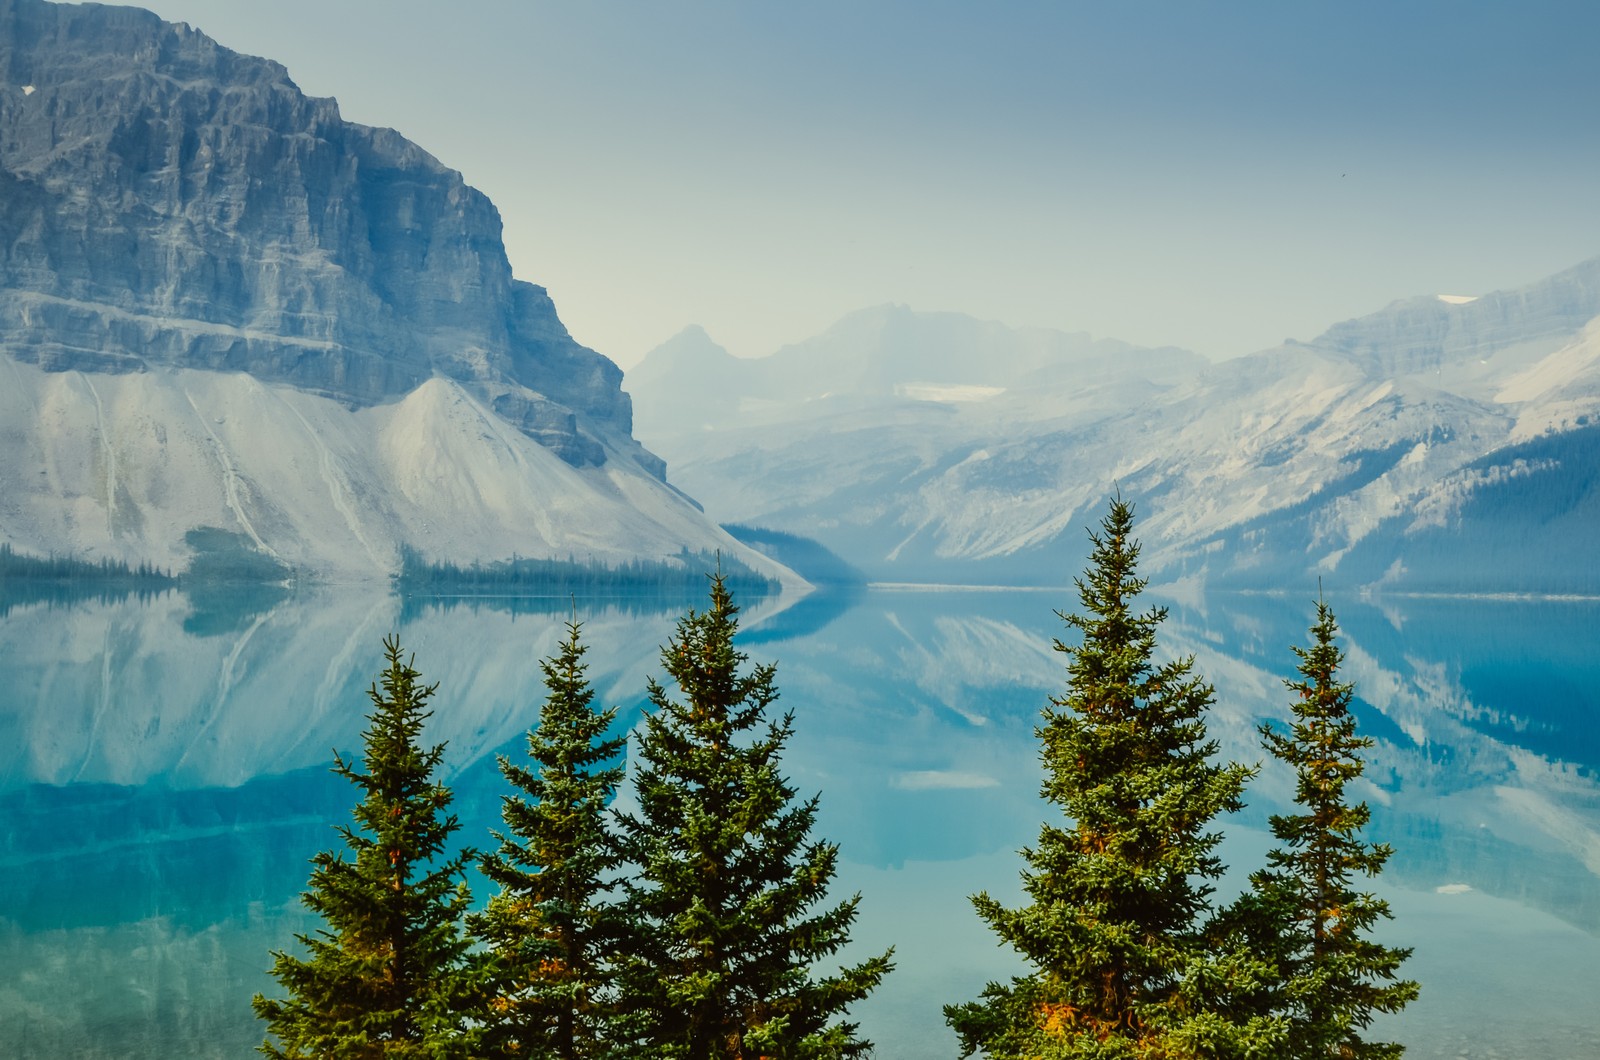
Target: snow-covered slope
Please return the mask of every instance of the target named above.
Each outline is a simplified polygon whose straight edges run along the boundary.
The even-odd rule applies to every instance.
[[[1593,484],[1600,454],[1600,322],[1599,258],[1527,288],[1468,300],[1415,299],[1331,329],[1324,336],[1210,366],[1126,348],[1106,358],[1060,357],[976,401],[861,401],[847,388],[828,401],[745,414],[726,423],[661,425],[645,438],[715,517],[813,535],[879,579],[1064,581],[1080,563],[1084,534],[1113,488],[1139,501],[1150,569],[1164,577],[1205,576],[1214,583],[1273,587],[1326,574],[1340,582],[1440,590],[1600,590],[1600,563],[1589,548],[1600,500]],[[628,382],[648,424],[671,406],[631,376]],[[974,346],[971,364],[989,360]],[[830,383],[820,371],[812,389]]]
[[[292,387],[266,384],[247,374],[164,368],[133,374],[53,373],[0,356],[0,537],[31,553],[63,552],[184,568],[189,564],[188,530],[208,526],[238,534],[285,566],[332,576],[379,576],[398,569],[402,547],[415,549],[428,559],[454,561],[572,555],[610,562],[719,548],[759,564],[679,493],[622,460],[576,468],[489,410],[458,382],[436,377],[391,403],[357,409]]]

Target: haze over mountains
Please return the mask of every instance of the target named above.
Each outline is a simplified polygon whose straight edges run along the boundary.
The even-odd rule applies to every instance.
[[[1300,341],[1214,365],[1192,353],[886,306],[853,314],[825,333],[760,361],[733,359],[698,328],[679,334],[628,374],[570,337],[544,290],[510,275],[495,208],[456,173],[395,132],[343,122],[333,100],[306,98],[277,63],[232,53],[200,33],[136,9],[0,0],[0,537],[19,551],[187,567],[208,530],[292,568],[340,578],[390,574],[408,553],[451,562],[566,555],[612,562],[718,548],[776,572],[716,527],[733,521],[814,536],[877,579],[1061,583],[1081,562],[1084,528],[1116,487],[1138,502],[1152,574],[1238,587],[1376,586],[1424,591],[1600,591],[1592,547],[1600,441],[1600,258],[1524,288],[1471,299],[1414,298]]]
[[[571,339],[544,290],[510,275],[496,208],[453,171],[395,132],[343,122],[334,100],[306,98],[277,63],[231,52],[200,33],[137,9],[0,0],[0,398],[0,537],[21,551],[187,566],[191,531],[215,527],[285,565],[316,573],[362,575],[392,572],[404,549],[447,561],[571,555],[609,562],[720,548],[755,561],[662,480],[662,463],[631,438],[631,408],[615,364]]]
[[[1138,501],[1149,569],[1158,577],[1250,588],[1304,588],[1321,575],[1338,588],[1377,586],[1416,591],[1597,591],[1600,574],[1592,543],[1600,514],[1600,258],[1526,287],[1476,298],[1428,296],[1401,301],[1313,338],[1216,364],[1177,350],[1145,350],[1084,336],[1011,329],[962,317],[885,307],[851,316],[823,335],[762,360],[737,362],[692,328],[650,354],[625,382],[641,408],[640,438],[667,458],[673,477],[720,519],[813,535],[879,579],[1060,583],[1081,563],[1084,533],[1112,488]]]

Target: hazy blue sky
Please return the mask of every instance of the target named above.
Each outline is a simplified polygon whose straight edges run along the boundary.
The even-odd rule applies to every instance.
[[[548,287],[573,335],[626,366],[685,325],[698,322],[735,353],[756,356],[818,332],[848,311],[889,301],[1234,356],[1419,293],[1473,294],[1528,282],[1600,253],[1600,3],[1575,2],[1072,2],[808,0],[802,3],[472,0],[153,0],[162,17],[189,22],[234,49],[279,59],[308,94],[336,96],[347,119],[394,127],[461,172],[499,206],[516,274]]]

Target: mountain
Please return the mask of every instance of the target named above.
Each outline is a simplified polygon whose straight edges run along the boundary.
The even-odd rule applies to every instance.
[[[920,313],[903,306],[887,305],[852,313],[821,335],[759,359],[737,359],[716,344],[704,330],[694,325],[650,352],[627,376],[629,390],[640,397],[637,426],[640,437],[670,439],[685,433],[817,420],[865,410],[901,412],[984,400],[1004,390],[1032,387],[1033,378],[1067,364],[1088,375],[1122,375],[1127,359],[1137,359],[1145,376],[1173,377],[1205,363],[1198,355],[1177,349],[1143,350],[1118,341],[1043,329],[1018,329],[956,313]]]
[[[570,337],[544,289],[511,276],[496,208],[458,174],[397,133],[343,121],[334,100],[305,97],[278,63],[229,51],[201,33],[135,8],[0,0],[0,373],[7,377],[0,442],[0,538],[21,549],[185,567],[191,530],[216,527],[286,564],[322,573],[367,574],[393,570],[403,549],[454,562],[573,553],[606,561],[716,548],[746,555],[664,480],[663,464],[631,437],[631,406],[615,364]]]
[[[1600,258],[1526,287],[1473,299],[1435,296],[1401,301],[1367,317],[1335,325],[1319,337],[1215,364],[1178,353],[1039,336],[943,315],[872,310],[875,319],[916,318],[900,334],[938,334],[967,354],[942,349],[929,360],[929,385],[915,384],[915,348],[887,350],[855,322],[769,358],[808,361],[813,371],[785,402],[760,389],[793,367],[744,368],[744,391],[721,395],[722,418],[700,422],[659,397],[660,379],[692,335],[648,358],[626,383],[643,410],[641,438],[667,458],[675,476],[720,520],[812,535],[879,580],[962,580],[1060,583],[1082,563],[1084,535],[1114,488],[1139,502],[1148,569],[1163,579],[1201,579],[1214,586],[1289,589],[1326,577],[1334,584],[1422,591],[1600,591],[1600,565],[1588,544],[1600,510]],[[699,381],[681,371],[671,375],[676,395],[693,392]],[[880,360],[894,365],[888,392],[874,374]],[[951,364],[971,365],[967,376],[936,374]],[[1015,352],[1023,347],[1042,351],[1037,362]]]

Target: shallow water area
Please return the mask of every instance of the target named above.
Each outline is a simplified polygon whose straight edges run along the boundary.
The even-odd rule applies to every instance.
[[[538,660],[554,652],[571,605],[563,601],[432,600],[316,589],[297,596],[196,604],[177,593],[21,604],[0,616],[0,989],[0,1040],[8,1057],[249,1056],[264,1032],[248,1007],[254,991],[274,992],[267,954],[315,925],[298,904],[312,853],[332,847],[354,796],[328,769],[333,749],[356,750],[384,635],[397,630],[427,680],[440,682],[428,739],[445,742],[464,842],[485,846],[504,789],[493,755],[518,754],[544,694]],[[1378,1028],[1418,1057],[1592,1056],[1600,1045],[1589,986],[1600,978],[1600,702],[1599,603],[1579,601],[1356,600],[1335,598],[1363,730],[1377,739],[1360,792],[1373,806],[1372,838],[1394,844],[1395,856],[1376,886],[1396,911],[1383,939],[1416,948],[1404,971],[1423,983],[1422,999]],[[777,661],[781,704],[797,716],[785,763],[801,794],[822,793],[817,836],[840,843],[843,865],[832,895],[863,894],[852,953],[897,946],[897,970],[856,1015],[886,1060],[956,1055],[939,1007],[975,997],[985,981],[1021,970],[972,914],[965,896],[981,888],[1006,901],[1019,893],[1017,848],[1034,840],[1045,815],[1033,728],[1046,696],[1064,688],[1063,657],[1050,649],[1069,592],[874,590],[781,610],[759,603],[747,610],[742,645],[756,659]],[[1210,730],[1228,757],[1261,761],[1254,726],[1288,710],[1283,686],[1313,610],[1309,596],[1215,596],[1172,607],[1161,649],[1189,655],[1218,689]],[[577,600],[598,698],[636,724],[659,647],[688,600]],[[1267,817],[1286,808],[1292,778],[1268,766],[1247,792],[1249,807],[1227,824],[1228,887],[1237,888],[1268,848]]]

